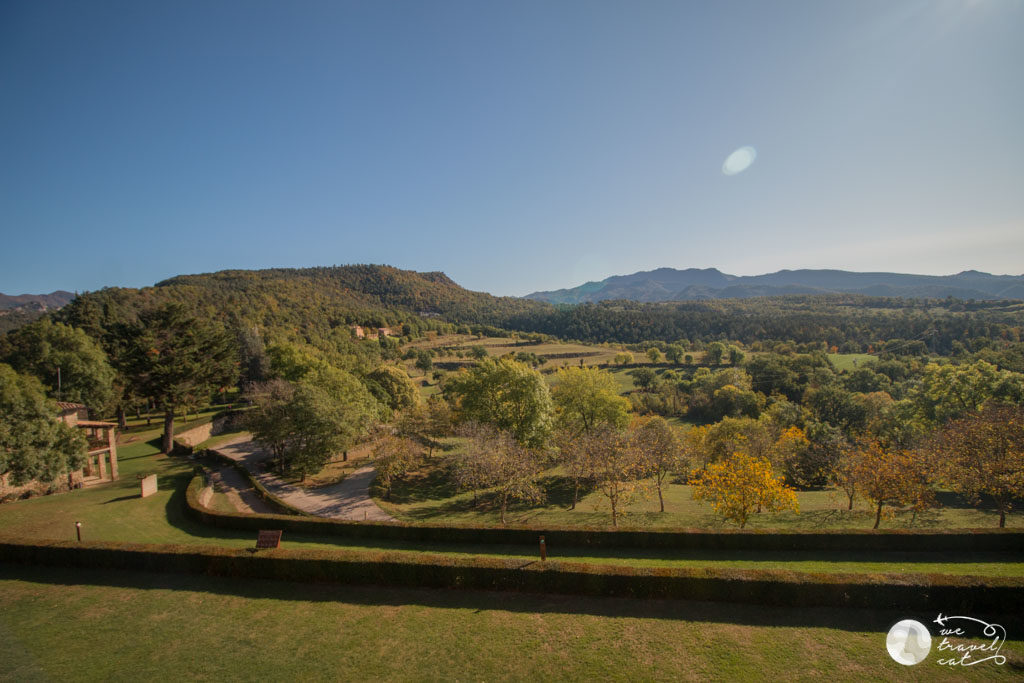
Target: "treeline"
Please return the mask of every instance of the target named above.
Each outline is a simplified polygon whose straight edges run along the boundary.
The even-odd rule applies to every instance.
[[[951,354],[961,347],[974,350],[981,339],[990,344],[1018,342],[1024,337],[1024,305],[1019,302],[962,302],[954,299],[934,300],[893,299],[846,295],[798,296],[692,302],[643,303],[624,301],[609,301],[522,312],[504,321],[511,329],[539,332],[565,338],[591,342],[637,343],[654,340],[669,341],[684,339],[704,342],[727,339],[752,344],[769,340],[822,344],[849,353],[879,350],[885,345],[913,344],[926,353]]]

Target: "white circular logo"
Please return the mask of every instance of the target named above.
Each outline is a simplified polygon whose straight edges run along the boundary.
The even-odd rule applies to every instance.
[[[886,642],[887,649],[891,657],[897,662],[904,665],[914,665],[924,660],[930,652],[931,644],[931,637],[927,628],[917,620],[907,619],[899,622],[892,626],[887,635]]]

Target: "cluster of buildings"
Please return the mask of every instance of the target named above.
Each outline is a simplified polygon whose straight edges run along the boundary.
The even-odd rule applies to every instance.
[[[352,325],[350,328],[357,339],[372,338],[380,338],[392,336],[397,336],[390,328],[386,327],[373,328],[356,325]]]

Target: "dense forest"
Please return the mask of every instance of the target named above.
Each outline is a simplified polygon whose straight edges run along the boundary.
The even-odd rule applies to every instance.
[[[847,352],[866,352],[909,341],[920,342],[920,351],[946,355],[958,350],[958,343],[969,349],[983,339],[998,344],[1019,342],[1024,332],[1024,302],[964,302],[956,299],[924,300],[868,297],[856,295],[799,296],[693,302],[641,303],[626,301],[610,301],[529,311],[514,315],[503,322],[512,329],[544,333],[583,341],[633,343],[656,340],[669,341],[686,339],[692,341],[736,340],[748,345],[767,340],[782,340],[798,343],[820,343]]]

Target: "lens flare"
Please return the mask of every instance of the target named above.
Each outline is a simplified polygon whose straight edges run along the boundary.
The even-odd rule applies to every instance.
[[[734,151],[728,156],[723,164],[722,169],[723,175],[732,176],[741,173],[751,166],[755,160],[757,155],[756,150],[750,146],[744,146]]]

